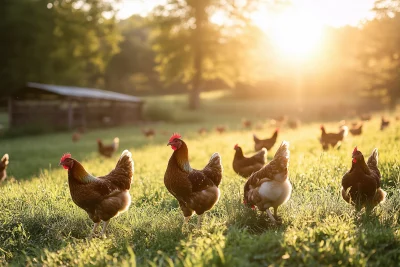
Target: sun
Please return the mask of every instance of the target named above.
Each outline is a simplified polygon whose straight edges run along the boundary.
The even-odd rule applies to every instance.
[[[291,10],[276,15],[267,19],[257,16],[253,19],[254,23],[264,31],[277,51],[278,51],[280,55],[290,59],[304,59],[310,57],[316,49],[318,49],[321,42],[323,23],[303,13]]]

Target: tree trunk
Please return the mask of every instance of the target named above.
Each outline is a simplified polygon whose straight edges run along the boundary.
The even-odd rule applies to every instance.
[[[194,6],[195,16],[195,23],[196,27],[193,33],[193,39],[192,37],[194,52],[194,69],[195,73],[192,80],[192,87],[189,93],[189,109],[195,110],[199,108],[200,104],[200,95],[202,87],[203,67],[203,58],[204,56],[202,48],[204,44],[203,36],[204,30],[204,25],[208,20],[206,11],[207,1],[196,1]]]

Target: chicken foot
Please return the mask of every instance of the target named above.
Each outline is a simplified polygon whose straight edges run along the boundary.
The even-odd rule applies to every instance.
[[[95,235],[95,233],[100,223],[101,222],[97,222],[95,223],[94,224],[94,228],[93,226],[92,232],[89,238],[90,241]]]

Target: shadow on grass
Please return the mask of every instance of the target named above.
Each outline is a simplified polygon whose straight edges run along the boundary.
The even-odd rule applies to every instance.
[[[396,223],[390,220],[382,220],[376,210],[372,214],[368,215],[365,213],[359,215],[360,217],[355,219],[355,224],[358,228],[357,233],[357,237],[360,248],[368,258],[367,262],[369,266],[392,266],[393,262],[400,262],[400,242],[398,234],[395,233],[396,229],[395,225]]]

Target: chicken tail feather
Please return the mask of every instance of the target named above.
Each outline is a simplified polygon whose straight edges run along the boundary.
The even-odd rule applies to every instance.
[[[219,186],[220,183],[222,178],[223,167],[221,162],[221,158],[219,154],[218,153],[214,153],[211,157],[209,162],[205,167],[203,170],[206,175],[211,179],[216,186]]]
[[[349,128],[345,125],[341,126],[342,139],[343,138],[347,136],[349,132]]]
[[[283,157],[287,159],[289,159],[290,155],[289,146],[289,142],[285,141],[283,141],[275,154],[274,159],[279,157]]]
[[[116,151],[118,149],[119,145],[119,138],[117,137],[115,137],[113,141],[113,145]]]
[[[114,171],[118,171],[118,173],[123,173],[123,177],[124,177],[128,178],[129,182],[129,188],[132,181],[134,170],[134,161],[133,161],[131,152],[127,150],[124,150],[121,155],[119,161],[118,161]]]
[[[1,161],[7,166],[9,163],[9,156],[10,155],[6,154],[2,157]]]
[[[255,134],[253,134],[253,138],[254,142],[259,142],[260,140],[260,138],[259,140]]]
[[[368,157],[367,165],[371,167],[377,168],[378,164],[378,150],[376,147],[372,152],[369,158]]]

